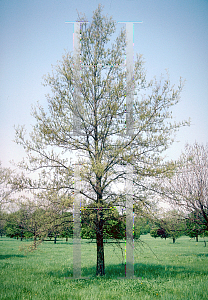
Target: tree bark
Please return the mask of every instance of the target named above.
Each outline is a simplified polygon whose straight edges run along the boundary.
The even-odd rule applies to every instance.
[[[173,245],[175,242],[175,238],[173,238]]]
[[[103,235],[103,214],[102,210],[97,209],[97,223],[96,234],[97,252],[97,268],[96,275],[101,276],[105,275],[104,257],[104,252]]]
[[[196,242],[198,242],[198,234],[196,237]]]

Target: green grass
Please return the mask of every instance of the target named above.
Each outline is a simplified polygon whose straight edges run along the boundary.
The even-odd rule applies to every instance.
[[[96,267],[96,244],[82,241],[82,276],[91,277],[85,280],[74,280],[70,278],[72,275],[72,239],[67,242],[63,240],[58,240],[57,245],[52,242],[45,242],[39,246],[38,250],[26,254],[22,251],[19,251],[19,247],[28,245],[29,241],[22,241],[6,238],[0,238],[0,299],[46,299],[50,300],[55,299],[59,300],[64,299],[103,299],[184,299],[208,299],[208,247],[205,248],[202,239],[197,243],[187,237],[182,237],[176,240],[174,245],[170,239],[164,240],[159,238],[155,239],[146,234],[140,238],[147,244],[137,244],[135,251],[135,279],[117,279],[125,275],[125,271],[120,250],[109,245],[105,245],[105,255],[106,275],[102,278],[95,277]],[[151,246],[152,252],[148,246]]]

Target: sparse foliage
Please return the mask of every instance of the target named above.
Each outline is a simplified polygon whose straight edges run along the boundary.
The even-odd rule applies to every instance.
[[[162,192],[170,202],[173,206],[177,205],[178,209],[184,212],[186,219],[189,219],[190,222],[196,224],[196,228],[201,227],[201,230],[208,230],[208,145],[204,146],[197,143],[193,145],[186,145],[185,150],[180,159],[178,163],[178,168],[174,176],[168,179],[164,180],[161,184],[161,188]]]
[[[8,168],[3,168],[0,161],[0,210],[2,206],[8,202],[9,202],[9,197],[12,192],[12,190],[10,186],[10,182],[12,171]]]
[[[125,30],[122,29],[112,45],[110,39],[116,28],[115,23],[112,19],[102,15],[102,7],[98,6],[93,15],[91,24],[82,23],[80,32],[81,54],[78,63],[70,53],[66,53],[51,75],[46,76],[45,82],[51,89],[52,93],[47,96],[48,109],[44,109],[39,103],[33,112],[36,122],[28,140],[25,134],[24,128],[19,126],[16,130],[16,141],[25,148],[29,160],[20,164],[27,170],[40,172],[40,179],[37,183],[25,181],[25,188],[32,186],[39,189],[49,189],[62,192],[73,198],[73,166],[68,159],[74,150],[80,155],[79,161],[82,184],[81,193],[88,203],[92,203],[97,208],[96,223],[97,257],[97,275],[104,275],[104,250],[103,246],[104,228],[104,219],[101,207],[105,207],[105,203],[115,202],[123,192],[119,190],[119,184],[123,184],[126,177],[126,166],[132,163],[134,167],[135,201],[139,201],[140,186],[143,190],[143,178],[153,176],[166,171],[168,167],[161,163],[160,153],[168,148],[172,141],[172,134],[187,122],[176,124],[172,120],[171,107],[178,103],[182,85],[181,80],[177,88],[171,87],[169,78],[147,82],[142,56],[137,56],[134,65],[134,82],[126,82],[125,55]],[[134,133],[131,138],[126,138],[126,93],[132,90],[133,86],[136,93],[133,109],[134,123]],[[74,117],[80,121],[80,128],[73,128]],[[79,98],[75,97],[75,90],[79,92]],[[79,131],[78,135],[73,134],[75,130]],[[115,184],[117,184],[117,190],[115,193]],[[58,173],[58,178],[54,179]]]

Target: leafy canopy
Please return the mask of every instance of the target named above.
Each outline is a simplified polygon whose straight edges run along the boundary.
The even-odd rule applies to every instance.
[[[134,77],[132,82],[126,82],[125,51],[126,42],[125,37],[125,29],[122,29],[112,44],[111,39],[116,30],[116,23],[109,17],[103,16],[101,5],[95,10],[91,23],[82,22],[80,31],[81,53],[78,58],[69,53],[65,54],[62,59],[49,75],[45,79],[45,84],[51,88],[51,93],[47,95],[48,108],[46,109],[39,104],[34,108],[32,113],[37,122],[30,134],[30,138],[27,138],[23,127],[16,128],[16,141],[24,147],[28,155],[28,161],[21,162],[21,166],[28,170],[41,172],[40,178],[38,182],[25,181],[25,187],[32,186],[38,188],[56,189],[58,191],[73,191],[73,166],[70,162],[69,157],[75,149],[79,156],[80,172],[82,183],[81,192],[88,200],[98,202],[118,199],[119,187],[115,193],[115,183],[121,182],[126,176],[126,165],[131,163],[134,167],[134,185],[140,187],[141,179],[147,176],[154,176],[167,170],[167,166],[161,164],[161,158],[160,153],[167,149],[172,141],[172,134],[187,122],[176,124],[171,121],[172,116],[171,107],[178,103],[182,87],[181,80],[177,89],[170,85],[169,78],[157,80],[147,81],[142,56],[137,55],[134,64]],[[126,136],[126,95],[134,90],[133,120],[134,134],[130,137]],[[134,198],[139,197],[136,189]],[[80,21],[86,21],[85,17]]]

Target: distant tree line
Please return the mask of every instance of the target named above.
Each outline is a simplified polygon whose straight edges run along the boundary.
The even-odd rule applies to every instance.
[[[160,237],[166,239],[166,238],[170,238],[174,241],[172,242],[175,243],[176,239],[183,235],[187,235],[191,238],[196,238],[197,243],[198,242],[198,238],[199,236],[203,237],[208,236],[208,232],[206,229],[206,224],[204,224],[203,219],[199,223],[199,216],[195,216],[192,212],[186,216],[182,216],[184,215],[178,213],[174,210],[175,211],[170,211],[163,217],[159,219],[155,222],[155,227],[153,227],[150,231],[150,235],[155,238]],[[206,242],[204,239],[204,241],[206,247]]]
[[[72,212],[64,212],[56,214],[49,209],[45,210],[41,208],[37,208],[34,210],[29,210],[29,208],[20,208],[18,211],[11,213],[0,212],[0,234],[1,236],[5,235],[9,237],[23,240],[26,239],[33,238],[35,249],[38,240],[53,240],[55,244],[58,238],[66,238],[66,242],[69,238],[73,238],[73,216]],[[170,237],[175,244],[176,239],[183,235],[186,235],[192,238],[196,238],[197,242],[199,236],[203,237],[208,236],[205,225],[202,219],[200,224],[197,217],[193,213],[184,218],[175,211],[169,211],[164,217],[152,219],[147,216],[143,216],[135,215],[134,222],[134,238],[137,239],[142,235],[150,233],[151,236],[155,238],[160,237],[165,239]],[[106,241],[111,239],[118,240],[125,239],[125,213],[121,215],[115,207],[108,208],[107,206],[102,208],[104,224],[104,238]],[[89,205],[81,210],[81,239],[96,239],[96,210],[93,205]]]
[[[68,212],[56,213],[50,209],[36,208],[37,209],[27,207],[23,207],[16,211],[11,213],[1,212],[0,235],[5,235],[12,238],[23,239],[33,238],[36,241],[42,239],[44,240],[49,239],[53,239],[55,244],[58,237],[63,238],[73,238],[73,216],[72,212]],[[118,210],[114,207],[105,206],[102,209],[104,224],[104,240],[113,239],[120,240],[125,239],[126,221],[125,213],[119,214]],[[96,239],[96,208],[90,205],[81,210],[81,238],[86,239]],[[150,233],[151,229],[154,225],[150,219],[146,217],[135,215],[134,222],[134,238],[136,239],[140,237],[140,235]]]

